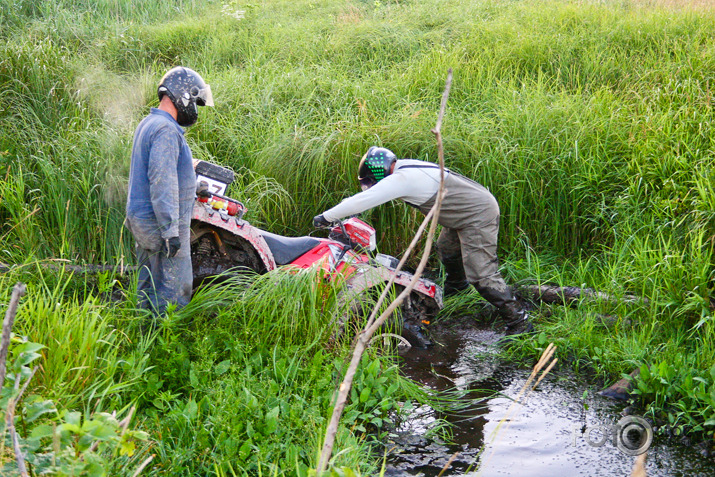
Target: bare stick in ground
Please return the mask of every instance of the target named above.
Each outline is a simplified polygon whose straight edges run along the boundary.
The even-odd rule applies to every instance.
[[[576,303],[579,299],[599,300],[617,303],[648,303],[647,299],[633,295],[626,295],[619,297],[587,288],[573,287],[567,286],[563,287],[555,285],[528,285],[526,286],[518,287],[518,292],[529,297],[531,300],[560,305],[570,305]]]
[[[11,399],[8,403],[7,411],[5,420],[7,429],[10,434],[16,458],[19,473],[21,477],[28,477],[28,475],[23,455],[20,447],[19,440],[14,424],[14,418],[15,410],[30,382],[35,373],[37,368],[33,368],[32,372],[15,398]],[[18,391],[21,377],[21,373],[17,373],[15,379],[14,390]]]
[[[551,342],[544,351],[536,365],[534,366],[530,375],[518,394],[509,407],[504,417],[500,420],[492,434],[492,442],[495,442],[499,437],[499,431],[505,431],[509,424],[511,415],[513,411],[518,411],[519,406],[523,405],[528,396],[551,370],[557,362],[557,359],[552,359],[556,349]],[[485,464],[489,462],[495,450],[494,446],[486,459]],[[531,384],[535,380],[537,381],[532,387]]]
[[[153,460],[154,456],[154,454],[150,456],[144,461],[142,463],[137,469],[133,475],[132,477],[137,477],[149,463]]]
[[[6,360],[10,342],[11,331],[15,318],[19,301],[26,291],[26,285],[20,282],[18,282],[13,289],[10,301],[4,318],[2,330],[2,336],[0,339],[0,389],[2,389],[6,374]]]
[[[380,297],[364,329],[356,338],[352,358],[340,387],[330,422],[327,429],[321,454],[318,462],[317,471],[319,476],[326,469],[332,453],[341,415],[346,403],[358,365],[371,337],[410,293],[419,279],[428,259],[443,197],[445,192],[444,185],[444,156],[441,135],[441,124],[443,119],[452,79],[452,72],[451,67],[448,71],[447,79],[436,126],[432,131],[437,139],[440,170],[440,186],[435,204],[423,222],[408,249],[405,253],[396,270],[399,271],[416,244],[427,222],[431,221],[423,255],[411,282],[376,320],[374,318],[385,297],[392,283],[392,279],[387,285],[386,289]]]

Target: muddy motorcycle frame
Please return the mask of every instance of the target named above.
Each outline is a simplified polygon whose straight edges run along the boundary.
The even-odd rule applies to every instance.
[[[198,194],[194,205],[191,226],[191,252],[195,286],[205,280],[229,271],[251,270],[260,274],[267,273],[284,266],[303,268],[317,267],[323,270],[327,279],[335,279],[339,276],[345,283],[346,298],[351,299],[364,293],[380,292],[391,278],[398,289],[406,287],[413,280],[413,275],[405,271],[396,272],[397,259],[383,254],[373,254],[375,247],[375,229],[357,218],[351,218],[332,227],[328,238],[307,236],[287,237],[271,233],[251,225],[244,217],[247,210],[243,203],[224,195],[227,187],[233,180],[233,171],[200,160],[196,165]],[[442,306],[442,289],[432,281],[420,278],[402,306],[403,327],[417,332],[423,321],[432,319]]]

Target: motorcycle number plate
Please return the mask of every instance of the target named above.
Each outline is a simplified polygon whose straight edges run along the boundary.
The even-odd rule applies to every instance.
[[[197,175],[197,183],[206,182],[208,186],[208,191],[214,194],[221,195],[225,195],[226,188],[226,184],[211,178],[198,174]]]

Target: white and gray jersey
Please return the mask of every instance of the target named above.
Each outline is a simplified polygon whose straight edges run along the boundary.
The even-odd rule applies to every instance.
[[[321,214],[328,220],[332,222],[345,217],[355,215],[395,199],[400,199],[412,205],[419,206],[425,203],[435,196],[439,188],[440,182],[440,172],[438,164],[412,159],[397,160],[393,173],[389,175],[367,190],[345,199],[337,205]],[[447,169],[446,175],[450,173]]]

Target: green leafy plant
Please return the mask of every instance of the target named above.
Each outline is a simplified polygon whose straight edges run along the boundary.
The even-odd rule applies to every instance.
[[[35,394],[22,400],[22,392],[36,372],[31,368],[43,356],[39,353],[45,346],[14,335],[11,342],[7,380],[0,392],[0,409],[6,417],[0,424],[0,432],[3,437],[0,443],[0,451],[16,442],[26,464],[30,466],[34,475],[88,476],[128,475],[130,467],[137,468],[140,464],[138,458],[145,454],[145,445],[148,441],[148,435],[143,431],[128,428],[134,407],[120,420],[115,413],[97,412],[83,418],[82,412],[66,411],[58,412],[53,402]],[[0,452],[3,475],[20,475],[17,461],[4,452]],[[19,426],[23,435],[14,430]],[[6,425],[13,420],[12,427]]]

